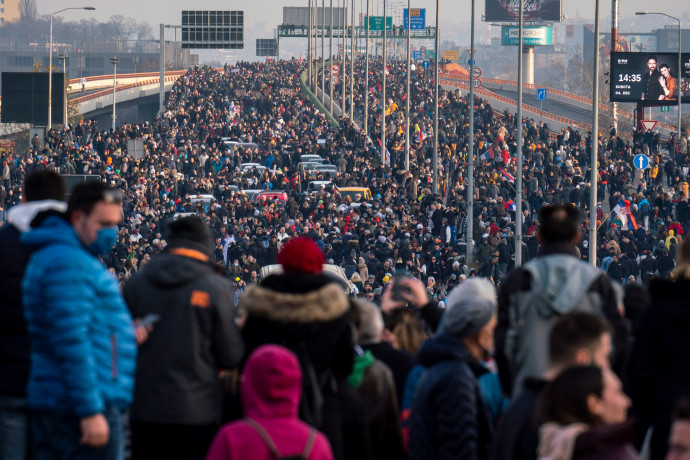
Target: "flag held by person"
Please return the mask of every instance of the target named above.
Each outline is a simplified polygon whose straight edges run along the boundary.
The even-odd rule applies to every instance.
[[[626,200],[620,200],[618,204],[613,208],[613,212],[615,212],[622,224],[621,228],[625,230],[637,230],[638,226],[632,213],[630,209],[630,201]]]
[[[513,176],[506,171],[500,168],[497,168],[500,173],[502,174],[503,178],[509,182],[514,183],[515,179],[514,176]]]

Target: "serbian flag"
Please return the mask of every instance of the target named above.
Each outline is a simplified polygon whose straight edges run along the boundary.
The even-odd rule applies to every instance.
[[[423,142],[428,136],[426,132],[424,130],[420,130],[418,134],[418,140],[419,142]]]
[[[506,171],[500,168],[497,168],[500,173],[502,174],[503,178],[509,182],[514,183],[515,179],[513,176]]]
[[[493,160],[495,158],[495,154],[492,146],[489,149],[482,154],[480,158],[487,161],[489,160]]]
[[[515,203],[511,200],[510,200],[504,204],[505,209],[509,211],[516,211],[517,208]]]
[[[637,230],[638,226],[630,210],[630,201],[626,200],[621,200],[613,209],[613,210],[621,221],[622,223],[622,229],[629,230]]]
[[[301,63],[303,59],[302,58],[302,54],[300,51],[300,55],[299,62]]]
[[[377,83],[377,88],[379,92],[382,91],[382,87],[380,83]]]

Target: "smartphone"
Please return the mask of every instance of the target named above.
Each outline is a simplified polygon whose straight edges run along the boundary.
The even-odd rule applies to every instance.
[[[151,313],[146,315],[138,322],[137,327],[146,327],[153,324],[158,321],[160,320],[161,316],[155,313]]]
[[[410,272],[405,269],[399,269],[395,270],[393,278],[394,282],[393,283],[392,300],[397,301],[405,301],[402,295],[404,292],[408,291],[408,288],[402,285],[401,281],[405,278],[410,277]]]

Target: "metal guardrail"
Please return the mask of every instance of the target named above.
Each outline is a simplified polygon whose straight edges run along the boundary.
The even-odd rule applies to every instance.
[[[585,129],[591,129],[591,125],[559,116],[553,114],[533,107],[523,103],[523,110],[533,113],[556,122]],[[488,98],[492,98],[509,105],[517,107],[517,102],[509,98],[504,97],[482,88],[475,88],[475,93]],[[461,78],[455,79],[451,79],[440,77],[439,81],[450,86],[456,87],[469,90],[469,80],[465,78],[468,83],[460,82]]]
[[[540,85],[536,85],[527,83],[523,83],[523,88],[536,90],[538,88],[547,88],[549,93],[550,93],[591,106],[592,104],[592,100],[587,98],[571,94],[564,91]],[[482,78],[482,82],[485,82],[491,84],[507,86],[513,86],[517,87],[517,81],[494,79],[486,78]],[[468,76],[447,75],[439,78],[441,79],[445,78],[455,80],[469,80]],[[618,115],[633,120],[634,118],[634,114],[623,110],[618,109]],[[659,126],[670,131],[675,127],[664,123],[658,123]],[[609,111],[610,108],[605,104],[599,103],[599,110]]]

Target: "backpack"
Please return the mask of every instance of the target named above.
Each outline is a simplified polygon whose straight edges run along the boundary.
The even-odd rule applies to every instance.
[[[296,455],[286,456],[282,455],[266,430],[256,421],[250,418],[245,418],[243,421],[255,431],[261,438],[273,456],[277,460],[307,460],[315,442],[316,434],[316,429],[311,428],[307,441],[302,453]]]
[[[324,405],[326,398],[336,396],[338,391],[338,384],[330,368],[326,369],[321,375],[318,375],[309,356],[306,344],[302,341],[296,353],[303,374],[302,383],[302,393],[299,405],[299,418],[306,423],[323,430],[324,424]]]
[[[600,270],[577,258],[566,254],[553,254],[532,259],[522,267],[531,277],[531,286],[529,291],[519,291],[510,296],[509,321],[504,351],[513,381],[513,397],[522,390],[522,381],[527,377],[541,377],[548,364],[548,341],[551,328],[561,317],[574,312],[581,312],[602,314],[603,300],[598,292],[590,292],[591,284],[603,274]]]

